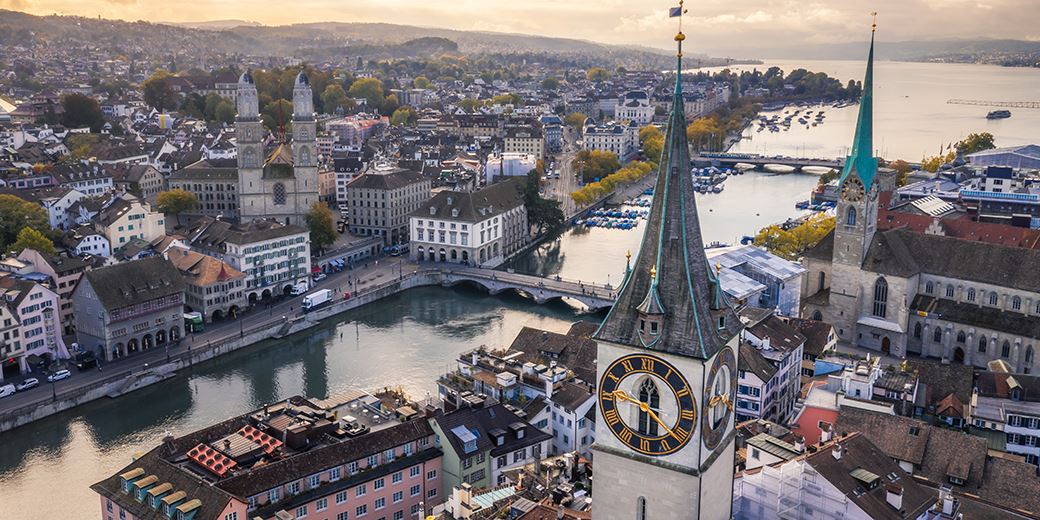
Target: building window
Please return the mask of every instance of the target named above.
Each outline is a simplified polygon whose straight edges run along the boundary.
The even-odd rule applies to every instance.
[[[273,200],[274,204],[279,205],[286,205],[286,191],[284,183],[275,183],[273,187]]]
[[[933,330],[933,341],[937,343],[941,342],[942,338],[942,330],[940,327],[936,326]]]
[[[317,499],[315,509],[320,512],[326,510],[328,506],[328,502],[327,498],[322,498],[318,500]]]
[[[656,383],[650,378],[646,378],[641,384],[639,388],[639,398],[642,403],[647,403],[655,413],[659,413],[660,401],[659,392]],[[652,420],[646,411],[640,410],[638,414],[638,429],[639,433],[655,437],[658,435],[658,425],[656,421]]]
[[[1001,350],[1001,357],[1005,358],[1005,359],[1010,357],[1010,351],[1011,347],[1009,341],[1005,340],[1003,343]]]
[[[987,349],[987,345],[988,341],[986,337],[981,337],[979,341],[978,350],[979,353],[985,353]]]
[[[1022,305],[1021,298],[1015,295],[1012,299],[1012,309],[1016,311],[1022,310],[1021,309]]]
[[[1028,346],[1026,351],[1024,361],[1027,364],[1031,364],[1033,360],[1033,355],[1034,351],[1032,346]]]
[[[851,206],[847,208],[846,214],[845,225],[847,227],[854,227],[856,224],[856,220],[857,218],[856,209]]]
[[[873,315],[881,318],[885,318],[887,314],[887,296],[888,289],[887,282],[883,277],[876,280],[874,291],[874,296]]]
[[[997,305],[998,297],[996,293],[997,292],[991,292],[989,296],[989,305],[993,305],[993,306]]]
[[[922,331],[923,327],[922,327],[921,323],[916,323],[914,329],[914,331],[913,335],[915,339],[921,339],[922,335]]]
[[[645,497],[641,496],[637,498],[636,511],[636,520],[647,520],[647,508],[646,501]]]
[[[965,331],[959,331],[957,337],[957,342],[960,343],[965,343],[966,341],[966,336],[964,332]]]
[[[933,282],[929,281],[927,283],[926,281],[925,292],[928,294],[932,294],[934,291],[934,286]]]
[[[302,505],[304,506],[300,506],[296,509],[296,513],[295,517],[298,518],[302,518],[306,517],[308,513],[308,509],[306,505]]]
[[[953,298],[955,289],[954,289],[953,285],[947,285],[946,290],[946,297],[949,298]]]
[[[969,288],[967,294],[967,301],[971,302],[975,302],[976,296],[976,292],[974,288]]]
[[[348,498],[348,494],[347,491],[342,491],[337,493],[335,498],[336,504],[341,504],[347,502]]]

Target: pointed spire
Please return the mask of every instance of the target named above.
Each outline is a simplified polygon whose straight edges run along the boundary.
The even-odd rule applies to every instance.
[[[721,290],[717,275],[709,265],[705,253],[695,198],[682,94],[682,43],[685,37],[680,30],[675,37],[678,49],[675,89],[650,214],[637,259],[619,292],[617,301],[594,336],[598,340],[708,360],[739,332],[740,323]]]
[[[874,12],[875,21],[872,27],[872,31],[865,76],[862,87],[863,91],[860,103],[857,126],[850,154],[846,159],[840,181],[842,185],[848,177],[854,172],[859,178],[865,189],[869,190],[872,186],[877,173],[878,161],[874,156],[873,139],[873,73],[874,51],[874,37],[876,29],[876,12]]]

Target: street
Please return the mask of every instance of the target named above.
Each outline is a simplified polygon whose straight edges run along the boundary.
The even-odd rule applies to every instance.
[[[551,178],[546,182],[544,196],[561,202],[561,209],[565,215],[572,215],[577,208],[569,195],[580,187],[580,182],[575,176],[576,172],[572,171],[571,164],[579,148],[575,143],[579,134],[573,129],[569,127],[564,127],[564,148],[562,153],[554,155],[555,167],[560,173],[558,179]],[[547,175],[552,172],[546,171]]]
[[[186,334],[179,343],[168,348],[155,347],[109,363],[102,361],[99,367],[85,370],[81,372],[71,365],[67,367],[72,373],[72,377],[52,384],[47,381],[45,375],[39,372],[24,374],[4,380],[3,384],[18,384],[28,377],[36,377],[42,382],[38,387],[0,399],[0,413],[23,407],[48,402],[56,394],[61,394],[90,386],[113,374],[141,370],[164,363],[172,356],[212,343],[218,343],[243,331],[280,322],[284,316],[299,314],[302,296],[277,298],[269,305],[260,303],[242,314],[241,318],[206,324],[204,332],[196,334]],[[405,257],[387,257],[368,261],[366,265],[332,274],[312,287],[312,291],[326,288],[330,289],[341,298],[344,292],[356,293],[357,288],[364,289],[369,286],[386,282],[418,267]]]

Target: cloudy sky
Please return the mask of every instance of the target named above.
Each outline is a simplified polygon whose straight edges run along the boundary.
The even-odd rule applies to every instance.
[[[135,20],[188,22],[201,20],[240,19],[271,25],[317,21],[389,22],[459,29],[525,33],[578,38],[611,43],[669,46],[674,21],[667,20],[667,8],[679,0],[290,0],[252,0],[247,2],[227,0],[0,0],[0,6],[40,14],[71,14]],[[686,32],[694,48],[708,52],[722,52],[765,47],[781,42],[787,45],[863,41],[868,35],[871,11],[879,11],[880,36],[890,41],[980,37],[1040,40],[1040,0],[695,0],[687,2],[688,13]]]

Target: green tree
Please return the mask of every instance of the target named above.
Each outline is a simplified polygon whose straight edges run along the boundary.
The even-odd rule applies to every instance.
[[[315,202],[305,216],[305,220],[310,231],[311,245],[318,250],[322,250],[334,243],[337,238],[333,220],[333,214],[328,205],[322,202]]]
[[[559,80],[553,77],[549,77],[542,80],[541,84],[541,88],[545,90],[555,90],[559,88],[560,84]]]
[[[965,155],[975,153],[981,151],[995,148],[994,136],[988,132],[982,132],[980,133],[971,133],[966,138],[954,145],[958,152]]]
[[[222,97],[214,93],[210,93],[205,97],[204,102],[203,114],[207,121],[212,121],[217,120],[216,113],[217,107],[223,99]]]
[[[431,83],[429,79],[424,76],[417,76],[413,81],[413,87],[420,89],[426,89],[430,87]]]
[[[602,150],[583,150],[578,152],[572,162],[572,169],[580,171],[585,182],[592,182],[597,180],[601,180],[620,169],[620,163],[617,155],[611,152]]]
[[[27,226],[43,233],[50,230],[47,212],[39,205],[9,194],[0,194],[0,251],[8,251],[7,246],[15,242],[20,231]]]
[[[409,106],[402,106],[394,111],[390,119],[390,124],[393,126],[409,125],[415,122],[417,115],[414,109]]]
[[[523,187],[524,200],[528,215],[529,225],[534,228],[536,235],[546,234],[550,240],[559,236],[566,228],[565,217],[558,201],[542,198],[539,192],[541,174],[535,169],[529,172]]]
[[[35,250],[45,255],[54,255],[55,251],[53,242],[41,232],[31,227],[26,226],[19,231],[16,242],[10,247],[14,251],[20,252],[27,248]]]
[[[98,103],[94,98],[78,93],[70,93],[63,96],[61,100],[63,109],[62,122],[65,126],[73,128],[90,127],[92,132],[99,132],[104,122],[104,118]]]
[[[214,120],[221,123],[228,124],[233,123],[236,115],[236,109],[232,103],[223,99],[215,106],[214,116]]]
[[[188,211],[197,207],[199,202],[197,196],[193,193],[180,189],[173,189],[158,194],[156,200],[156,209],[167,215],[175,215],[178,225],[180,225],[179,217],[181,213]]]
[[[171,109],[177,106],[177,94],[173,89],[170,80],[171,77],[169,73],[160,69],[154,73],[142,83],[143,96],[146,103],[161,112]]]
[[[481,104],[479,100],[471,98],[465,98],[460,100],[457,104],[461,109],[468,113],[472,113]]]
[[[342,108],[346,109],[346,103],[348,99],[347,95],[342,86],[337,83],[330,83],[321,94],[321,99],[326,113],[333,113],[338,108]]]
[[[494,96],[491,100],[491,104],[499,104],[503,105],[510,104],[517,106],[522,103],[522,98],[518,94],[512,93],[503,94]]]
[[[897,175],[896,185],[899,187],[905,186],[908,182],[909,174],[913,169],[911,165],[905,161],[900,159],[888,164],[888,167],[896,171]]]
[[[785,230],[778,225],[772,225],[762,229],[756,234],[755,239],[756,244],[783,258],[793,261],[801,257],[805,251],[814,246],[834,229],[836,220],[834,216],[828,216],[824,213],[818,213],[808,218],[804,223],[789,230]]]
[[[380,112],[384,115],[388,116],[393,114],[393,113],[399,106],[398,98],[395,94],[391,94],[385,98],[382,106]]]
[[[349,97],[366,99],[368,105],[370,110],[377,110],[383,106],[384,98],[384,92],[382,83],[377,78],[368,77],[358,79],[353,82],[348,91]]]
[[[576,130],[580,131],[584,123],[587,118],[585,114],[578,112],[573,112],[564,117],[564,123],[568,126],[572,127]]]
[[[261,114],[261,118],[264,125],[272,132],[290,131],[290,124],[293,111],[292,103],[284,99],[277,99],[265,105]]]
[[[586,71],[586,76],[589,81],[597,82],[601,82],[606,80],[610,78],[610,72],[604,68],[600,67],[592,67]]]

